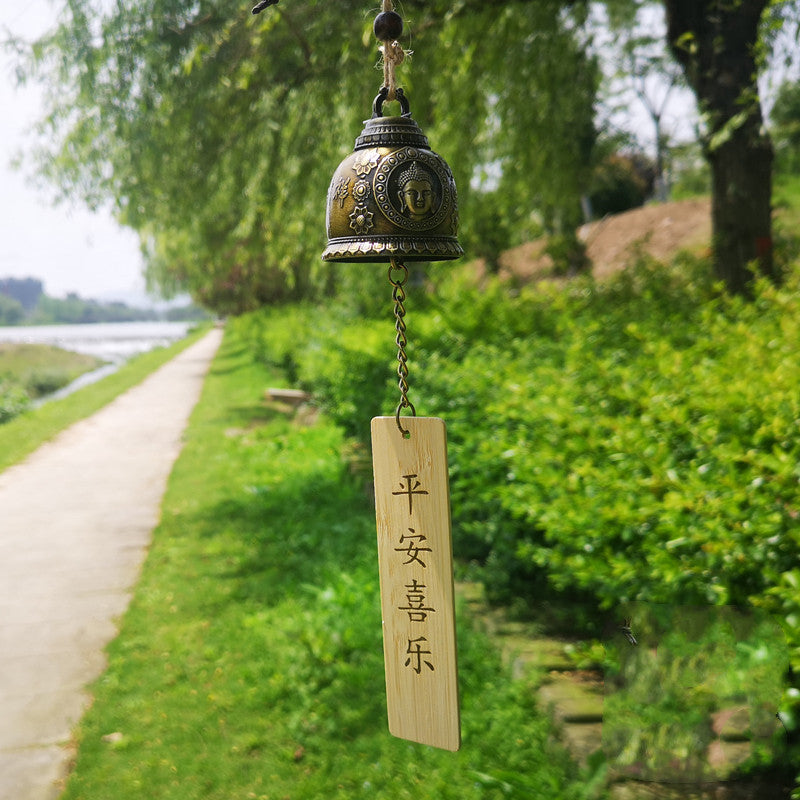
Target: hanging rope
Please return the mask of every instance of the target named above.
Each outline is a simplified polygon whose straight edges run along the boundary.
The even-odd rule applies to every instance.
[[[397,66],[403,62],[407,54],[397,40],[402,35],[402,18],[395,12],[392,0],[382,0],[382,11],[375,20],[374,31],[376,36],[382,43],[379,49],[383,58],[383,85],[387,90],[387,100],[391,101],[396,98],[397,85],[395,71]]]

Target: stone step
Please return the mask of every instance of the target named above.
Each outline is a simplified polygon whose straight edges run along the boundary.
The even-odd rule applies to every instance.
[[[290,406],[295,407],[310,401],[311,397],[309,393],[302,390],[285,388],[268,388],[265,392],[265,398],[270,401],[274,401],[284,403]]]
[[[613,785],[609,791],[610,800],[717,800],[716,787],[706,789],[697,787],[683,786],[672,786],[668,784],[640,782],[627,782]]]
[[[771,800],[775,797],[784,797],[789,796],[772,785],[755,784],[744,781],[724,782],[720,781],[694,785],[673,783],[663,783],[639,781],[628,781],[614,784],[609,787],[609,800],[756,800]]]
[[[574,669],[574,664],[567,656],[564,649],[566,643],[561,640],[543,637],[534,639],[518,635],[503,636],[502,645],[502,650],[506,663],[511,663],[513,676],[516,680],[523,677],[531,670],[542,670],[546,672],[559,671],[569,671]]]
[[[564,744],[567,748],[570,754],[580,765],[585,766],[590,756],[602,747],[602,722],[589,722],[585,723],[576,723],[564,724],[561,729]]]
[[[752,744],[748,741],[727,741],[719,739],[711,742],[707,749],[707,760],[709,768],[715,777],[721,779],[726,779],[743,763],[749,758],[752,752]]]
[[[588,678],[584,681],[579,680],[567,673],[550,672],[549,681],[541,686],[537,692],[540,704],[551,711],[555,720],[561,723],[577,723],[582,724],[602,722],[603,708],[602,681],[592,680]]]

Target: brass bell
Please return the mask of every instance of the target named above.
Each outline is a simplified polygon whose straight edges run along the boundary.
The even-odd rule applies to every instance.
[[[455,259],[464,254],[457,238],[458,218],[456,186],[447,163],[429,148],[428,140],[411,116],[408,101],[401,88],[396,90],[396,98],[401,104],[401,116],[382,117],[382,107],[389,91],[384,86],[374,101],[372,118],[365,121],[364,128],[355,142],[354,152],[345,158],[334,173],[328,193],[326,218],[328,241],[322,260],[349,262],[430,261]]]

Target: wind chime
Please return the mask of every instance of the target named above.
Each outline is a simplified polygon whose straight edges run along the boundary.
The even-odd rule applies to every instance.
[[[404,285],[409,275],[405,262],[451,260],[464,254],[457,240],[458,213],[455,182],[446,161],[430,150],[428,140],[411,116],[408,98],[396,84],[395,67],[406,55],[398,43],[404,24],[389,0],[385,0],[373,26],[383,57],[384,81],[373,103],[372,115],[355,141],[355,149],[334,172],[327,199],[327,246],[322,257],[326,261],[387,263],[394,307],[400,400],[394,415],[373,418],[371,426],[389,732],[398,737],[454,751],[460,748],[460,723],[458,694],[449,492],[445,425],[442,419],[418,416],[409,397]],[[401,112],[399,116],[383,116],[384,104],[398,101]]]

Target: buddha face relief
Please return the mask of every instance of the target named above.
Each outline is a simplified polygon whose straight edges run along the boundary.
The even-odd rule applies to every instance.
[[[398,196],[401,212],[415,221],[421,220],[431,214],[435,202],[434,182],[427,170],[414,163],[400,176]]]
[[[404,213],[410,214],[412,218],[421,218],[430,213],[433,202],[433,191],[430,182],[423,180],[412,180],[407,183],[400,194],[400,198]]]

